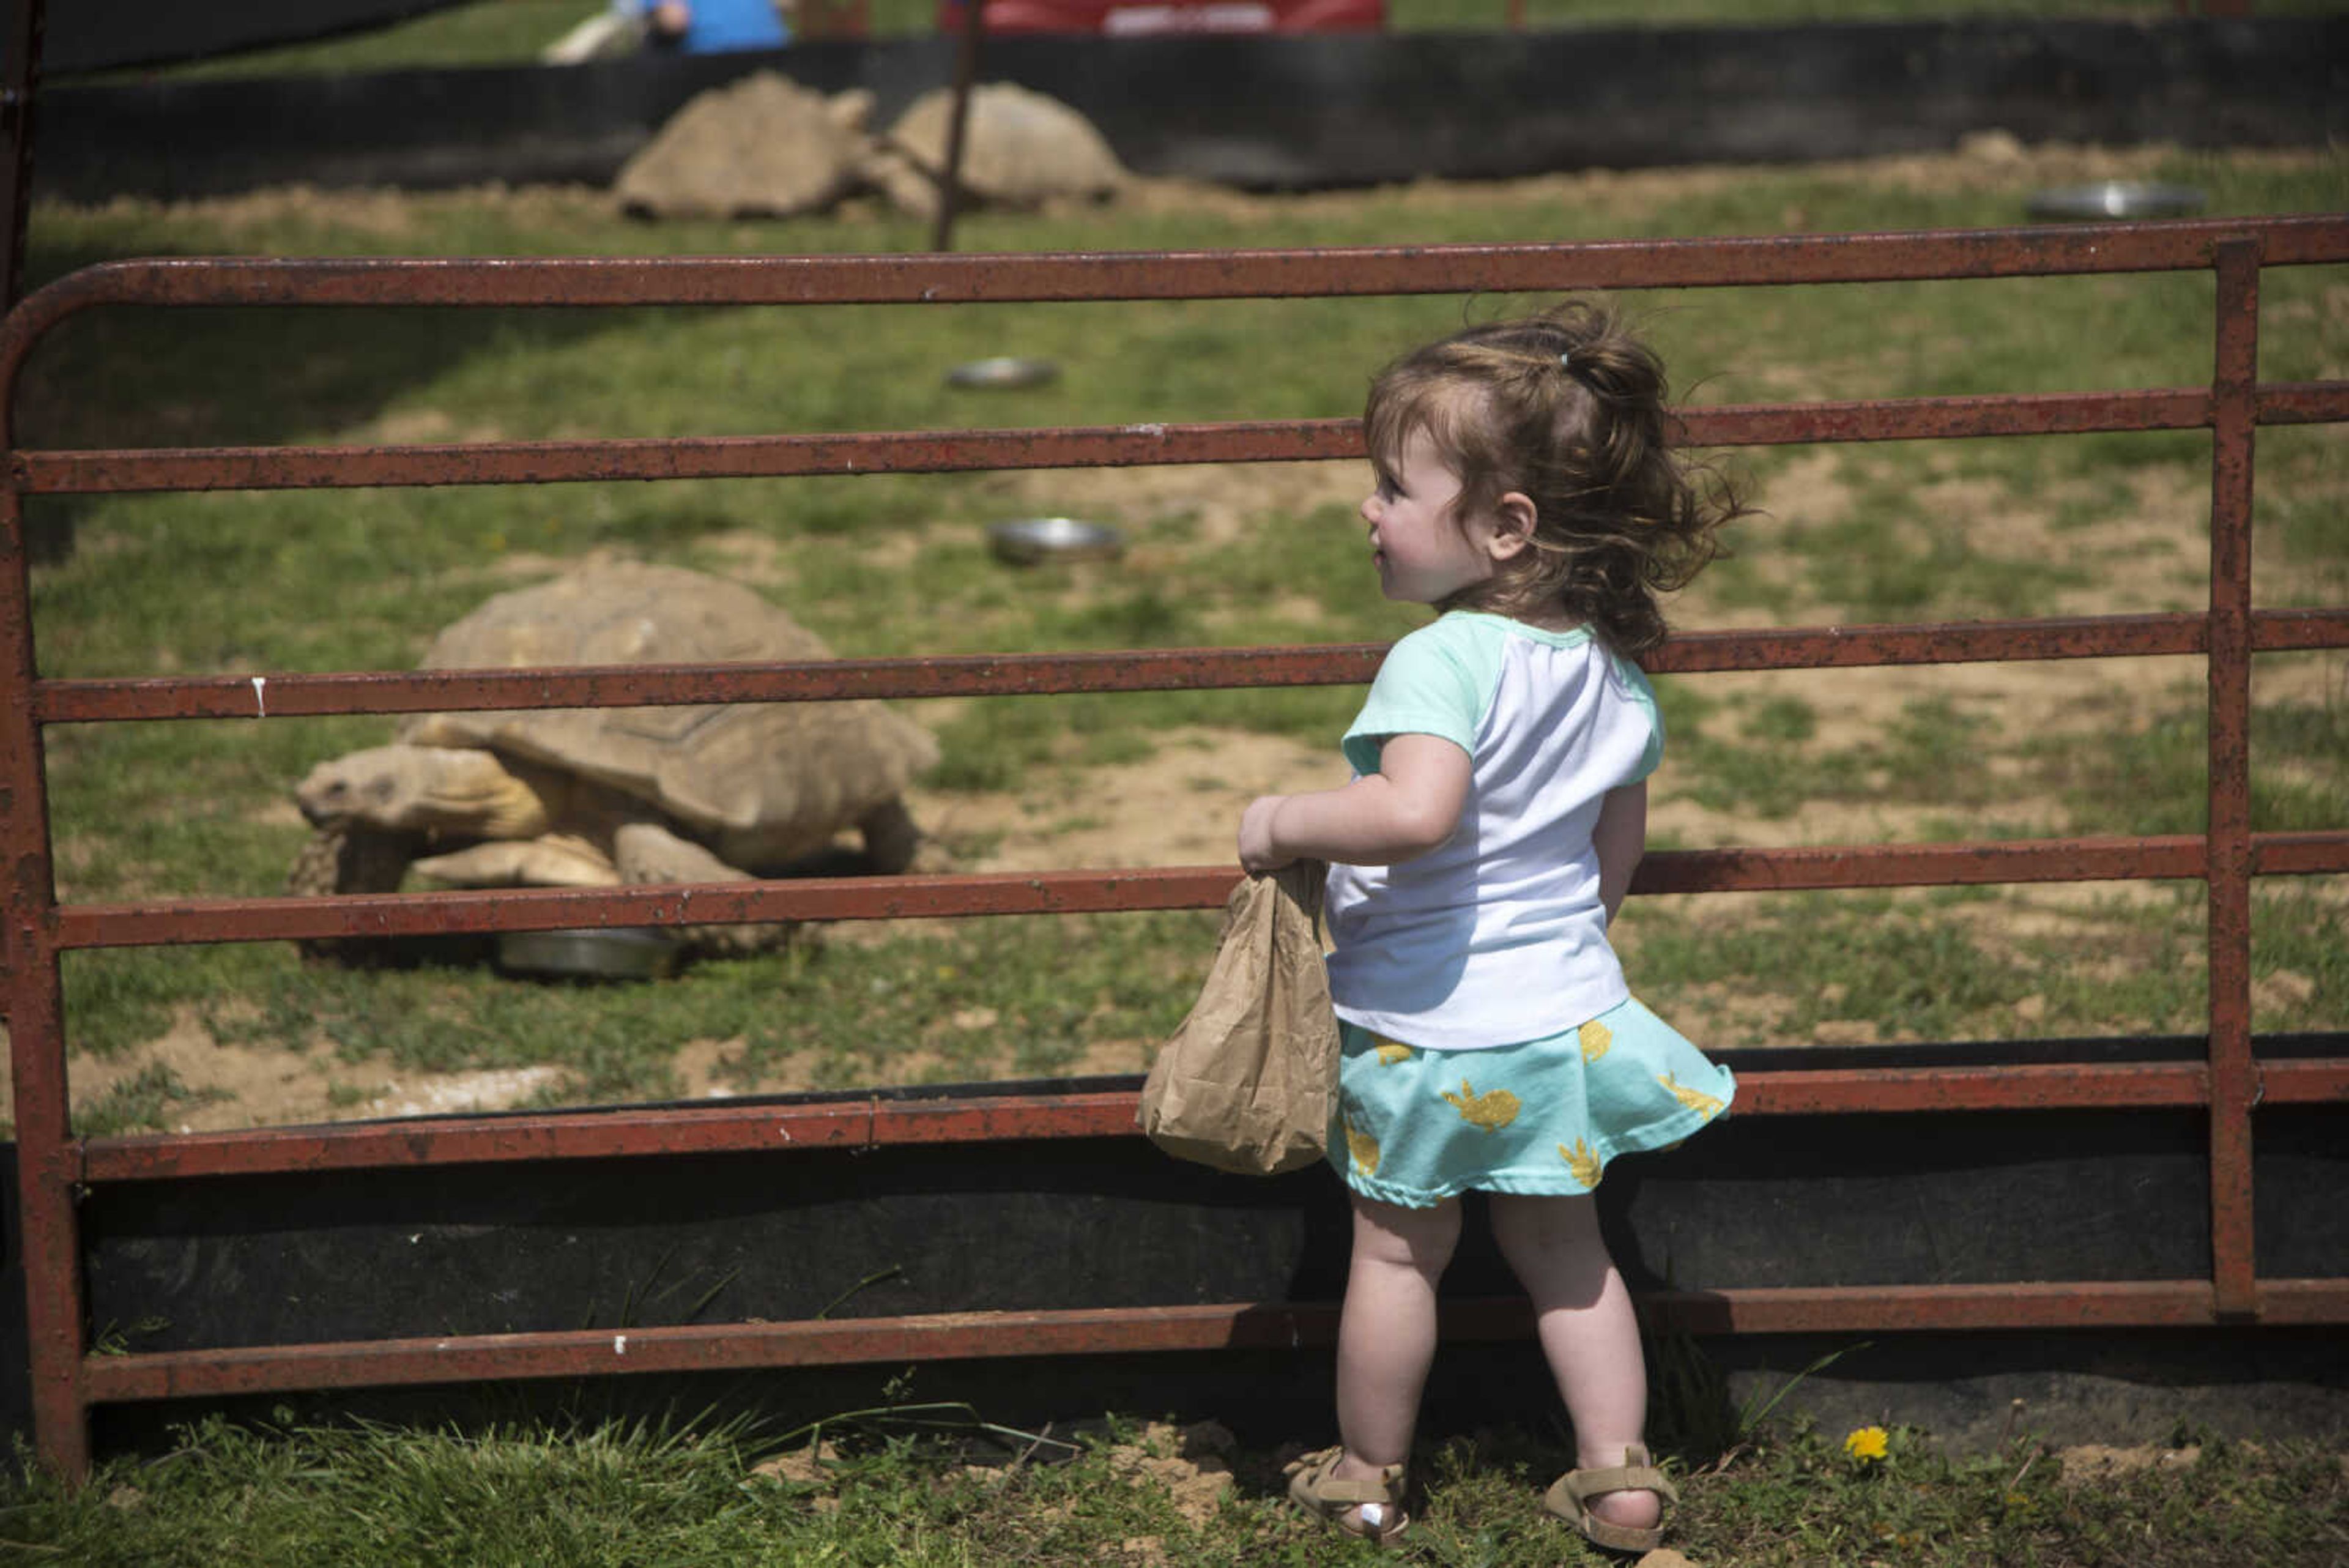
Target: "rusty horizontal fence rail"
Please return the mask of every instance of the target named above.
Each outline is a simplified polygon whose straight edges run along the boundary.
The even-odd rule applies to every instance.
[[[1336,1340],[1337,1303],[1297,1303],[973,1313],[880,1319],[393,1340],[90,1358],[86,1367],[93,1403],[144,1401],[329,1388],[407,1386],[505,1378],[735,1371],[778,1367],[947,1361],[992,1356],[1013,1341],[1043,1356],[1332,1345]],[[2207,1283],[2113,1282],[2077,1286],[2025,1284],[1777,1289],[1657,1293],[1642,1303],[1651,1323],[1689,1334],[1875,1332],[1892,1313],[1924,1331],[2211,1327],[2224,1321]],[[1446,1301],[1440,1308],[1441,1333],[1450,1340],[1517,1339],[1530,1333],[1533,1314],[1521,1299]],[[2331,1323],[2349,1314],[2349,1293],[2333,1281],[2270,1281],[2267,1288],[2278,1323]]]
[[[254,941],[469,935],[569,929],[1048,915],[1210,909],[1223,906],[1236,879],[1233,867],[1208,866],[1127,871],[1013,872],[710,883],[640,888],[478,889],[428,893],[182,899],[58,907],[49,929],[56,949],[62,950]],[[2199,837],[2170,836],[1913,845],[1806,846],[1653,852],[1636,871],[1630,890],[1642,894],[1792,891],[2061,882],[2198,879],[2207,875],[2206,844]],[[2257,875],[2349,873],[2349,831],[2253,835],[2251,857]]]
[[[2341,219],[2319,215],[2032,228],[1756,237],[1270,250],[666,258],[163,258],[109,262],[85,268],[27,296],[0,336],[0,362],[68,316],[100,305],[523,307],[1081,303],[1475,294],[1937,281],[2211,269],[2225,244],[2255,242],[2262,266],[2339,262]]]
[[[878,1319],[423,1338],[91,1357],[86,1366],[93,1403],[146,1401],[328,1388],[408,1386],[506,1378],[737,1371],[778,1367],[947,1361],[999,1355],[1007,1342],[1042,1356],[1332,1345],[1340,1314],[1336,1303],[1242,1303],[966,1313]],[[2024,1284],[1776,1289],[1656,1293],[1641,1303],[1653,1324],[1689,1334],[1875,1332],[1894,1313],[1922,1331],[2210,1327],[2223,1321],[2208,1283],[2114,1282],[2080,1286]],[[1441,1332],[1449,1340],[1516,1339],[1530,1334],[1533,1314],[1522,1299],[1469,1299],[1441,1303]],[[2330,1322],[2349,1312],[2349,1293],[2331,1282],[2271,1281],[2280,1321]]]
[[[489,1116],[407,1118],[396,1123],[90,1138],[82,1147],[77,1179],[90,1183],[159,1181],[305,1172],[715,1154],[1130,1137],[1139,1100],[1131,1091],[1081,1091],[967,1102],[907,1095],[813,1104],[670,1106]],[[2208,1107],[2211,1101],[2207,1064],[2193,1062],[1775,1070],[1740,1081],[1740,1116],[1885,1112]],[[2322,1104],[2340,1099],[2349,1088],[2349,1063],[2320,1059],[2261,1062],[2261,1104]]]
[[[2254,834],[2249,819],[2251,665],[2256,655],[2349,647],[2349,607],[2254,609],[2250,586],[2252,437],[2259,427],[2349,421],[2349,382],[2261,383],[2255,362],[2261,269],[2349,262],[2349,217],[2323,216],[1890,234],[1241,252],[725,258],[306,259],[181,258],[103,263],[43,287],[0,323],[0,987],[11,1037],[36,1436],[43,1458],[67,1474],[84,1469],[94,1405],[180,1397],[465,1379],[1328,1343],[1330,1303],[1237,1303],[773,1324],[233,1348],[116,1356],[90,1355],[77,1202],[86,1186],[575,1160],[1133,1137],[1130,1090],[941,1098],[908,1092],[714,1106],[643,1106],[138,1137],[78,1138],[71,1132],[58,960],[65,951],[160,945],[646,925],[1214,908],[1236,877],[1233,867],[313,898],[166,898],[66,906],[56,900],[40,737],[47,725],[498,709],[1020,695],[1362,682],[1384,650],[1371,645],[467,672],[356,672],[57,680],[36,671],[23,514],[28,498],[82,494],[663,480],[1344,459],[1362,452],[1353,420],[388,445],[21,450],[13,414],[28,357],[50,330],[90,308],[961,306],[1803,286],[2199,271],[2213,276],[2213,375],[2208,386],[1703,407],[1681,410],[1686,439],[1715,447],[2207,429],[2212,437],[2211,599],[2205,612],[1683,634],[1651,667],[1682,674],[2027,659],[2200,657],[2209,666],[2210,827],[2203,835],[1657,852],[1640,869],[1641,895],[2149,878],[2203,881],[2208,890],[2210,1021],[2201,1059],[1790,1068],[1744,1075],[1741,1114],[1790,1116],[2079,1108],[2193,1111],[2208,1116],[2211,1266],[2209,1279],[1659,1293],[1642,1306],[1692,1334],[2349,1324],[2349,1279],[2261,1279],[2250,1233],[2252,1108],[2349,1104],[2349,1058],[2255,1052],[2249,1012],[2250,888],[2254,877],[2349,872],[2349,829]],[[1447,1334],[1522,1333],[1521,1302],[1446,1303]]]
[[[24,494],[392,487],[804,476],[1360,459],[1363,454],[1358,420],[913,432],[881,432],[281,448],[239,447],[30,452],[11,458]],[[2209,424],[2212,402],[2205,389],[2053,394],[1740,406],[1684,410],[1680,421],[1690,443],[1722,447],[2147,431]],[[2319,385],[2274,388],[2261,399],[2262,423],[2310,423],[2349,419],[2349,392]]]
[[[1369,680],[1384,650],[1376,644],[1288,649],[1173,649],[1097,653],[856,659],[767,665],[573,667],[481,672],[450,671],[42,680],[31,694],[36,718],[42,724],[176,719],[254,720],[372,711],[384,714],[541,707],[587,707],[1090,693],[1354,683]],[[2204,654],[2209,650],[2203,617],[2175,613],[2011,621],[1680,634],[1649,661],[1657,674]],[[2251,626],[2251,650],[2265,653],[2349,647],[2349,608],[2255,611]]]
[[[1317,421],[1283,423],[1154,424],[1138,427],[666,438],[324,447],[298,450],[249,447],[29,452],[10,458],[23,494],[391,487],[798,476],[1342,460],[1362,456],[1358,421]],[[2199,427],[2210,423],[2212,402],[2207,390],[2053,394],[1722,407],[1684,410],[1681,424],[1692,445],[1739,446],[2144,431]],[[2261,423],[2294,424],[2349,420],[2349,391],[2322,385],[2270,388],[2261,395]]]

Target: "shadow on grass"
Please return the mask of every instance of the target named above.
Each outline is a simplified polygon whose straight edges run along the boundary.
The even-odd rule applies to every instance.
[[[16,389],[17,445],[24,450],[118,450],[386,441],[455,441],[509,433],[435,428],[369,431],[407,389],[437,381],[481,354],[543,354],[640,323],[646,312],[559,307],[523,311],[410,306],[285,308],[251,307],[101,306],[67,317],[36,344]],[[35,561],[55,563],[70,556],[78,522],[103,496],[35,496],[26,506],[26,525]],[[36,238],[28,253],[26,293],[119,254],[94,246],[43,244]]]

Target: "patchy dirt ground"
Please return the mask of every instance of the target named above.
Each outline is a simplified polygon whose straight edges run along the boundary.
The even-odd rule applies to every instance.
[[[986,845],[961,867],[978,872],[1230,863],[1233,824],[1254,794],[1340,783],[1343,772],[1332,748],[1249,733],[1190,729],[1165,736],[1159,756],[1002,794],[916,792],[910,804],[926,827],[950,843]],[[181,1107],[184,1130],[499,1108],[530,1097],[556,1079],[554,1068],[430,1075],[338,1059],[325,1046],[296,1054],[223,1045],[187,1015],[146,1050],[103,1062],[77,1055],[69,1070],[78,1103],[160,1062],[203,1098]],[[2044,731],[2104,732],[2198,699],[2199,659],[2061,661],[1708,677],[1708,691],[1739,701],[1797,694],[1818,714],[1818,743],[1836,747],[1880,732],[1912,701],[1930,695],[1965,711],[2023,713]],[[2057,531],[2052,505],[2023,509],[1966,480],[1943,481],[1930,499],[1966,514],[1983,550],[2009,559],[2057,555],[2095,565],[2085,585],[2064,589],[2050,613],[2084,615],[2198,607],[2203,600],[2206,489],[2160,470],[2143,478],[2130,519]],[[1148,569],[1152,524],[1181,517],[1193,541],[1231,538],[1269,510],[1297,516],[1360,500],[1361,466],[1351,462],[1130,469],[1003,475],[1025,500],[1122,522],[1136,538],[1126,569]],[[1992,135],[1948,158],[1903,157],[1827,170],[1855,182],[1915,190],[1999,188],[2144,173],[2160,161],[2162,150],[2025,149]],[[1662,787],[1652,802],[1651,832],[1693,846],[1883,841],[1909,837],[1935,812],[1887,799],[1855,805],[1816,801],[1780,820],[1715,811]],[[1640,204],[1739,179],[1737,169],[1703,169],[1551,176],[1511,186],[1525,201]],[[1786,464],[1755,499],[1775,517],[1832,524],[1856,505],[1831,452]],[[262,192],[206,206],[261,216],[283,207],[331,205],[338,223],[398,234],[411,203],[459,197]],[[2262,661],[2259,696],[2349,701],[2349,659],[2333,654]],[[1272,210],[1274,199],[1174,182],[1143,182],[1125,199],[1149,208],[1204,207],[1237,217]],[[2006,940],[2029,940],[2033,909],[2058,919],[2083,890],[2061,887],[2022,892],[1995,910]],[[1702,579],[1677,610],[1680,625],[1723,628],[1816,619],[1707,603]],[[688,1096],[725,1093],[726,1041],[689,1045],[678,1064]],[[2000,820],[2031,831],[2061,823],[2058,805],[2020,793],[1998,802]],[[2260,601],[2292,602],[2296,597],[2272,548],[2261,553]],[[1435,209],[1468,197],[1431,182],[1402,192],[1405,202]],[[745,576],[775,571],[769,541],[740,541]],[[579,201],[579,193],[515,192],[500,198],[520,203]],[[1135,1071],[1123,1044],[1087,1070]],[[1364,200],[1356,193],[1278,198],[1308,206]],[[782,1075],[757,1085],[771,1092],[807,1087]],[[443,439],[448,432],[409,431],[399,439]],[[1800,606],[1801,583],[1775,585]],[[0,1086],[0,1117],[14,1114],[11,1096]]]

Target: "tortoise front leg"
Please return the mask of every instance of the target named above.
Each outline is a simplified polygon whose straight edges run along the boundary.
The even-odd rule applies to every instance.
[[[858,825],[870,865],[876,874],[894,875],[913,871],[942,871],[949,868],[950,861],[942,847],[921,832],[901,799],[894,797],[868,813]]]

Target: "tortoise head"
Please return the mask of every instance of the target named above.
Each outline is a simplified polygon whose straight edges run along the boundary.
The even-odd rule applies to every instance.
[[[547,830],[547,815],[537,795],[488,752],[396,744],[360,751],[318,764],[295,790],[296,802],[307,820],[322,829],[357,825],[380,829],[460,833],[488,838],[531,837]]]

